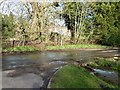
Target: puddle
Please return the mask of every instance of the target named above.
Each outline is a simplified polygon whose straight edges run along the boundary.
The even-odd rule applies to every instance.
[[[67,62],[63,61],[53,61],[49,62],[49,64],[67,64]]]
[[[117,72],[113,71],[104,70],[100,69],[93,69],[95,73],[96,72],[95,74],[102,79],[114,84],[118,84],[120,78]]]
[[[51,51],[49,53],[49,51],[37,53],[24,54],[14,55],[3,55],[2,58],[2,70],[3,72],[9,70],[16,70],[13,72],[9,72],[10,77],[11,76],[13,76],[13,80],[14,78],[14,76],[19,77],[22,75],[30,73],[36,74],[40,76],[44,81],[43,85],[42,87],[46,88],[49,81],[49,80],[55,72],[57,70],[62,66],[66,65],[67,64],[74,63],[74,61],[77,61],[81,63],[86,62],[90,60],[95,57],[109,57],[119,55],[118,51],[106,51],[100,52],[102,51],[96,51],[78,50],[74,50],[70,51],[61,51],[57,52]],[[118,75],[116,74],[113,73],[115,72],[102,71],[98,69],[95,69],[95,71],[99,74],[104,77],[107,77],[113,80],[113,79],[117,81],[118,81]],[[9,83],[7,84],[12,83],[6,79],[7,80],[3,83],[6,84],[5,82]],[[4,74],[3,77],[5,77]],[[7,78],[9,78],[8,76]],[[15,81],[14,83],[16,83]]]
[[[93,69],[95,72],[106,75],[115,75],[118,74],[114,71],[107,71],[100,69]]]

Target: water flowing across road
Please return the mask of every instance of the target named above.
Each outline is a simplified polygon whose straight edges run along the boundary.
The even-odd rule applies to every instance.
[[[86,62],[90,60],[92,60],[92,58],[99,57],[119,57],[120,55],[120,51],[117,49],[113,49],[111,50],[78,50],[54,51],[48,51],[33,53],[25,54],[7,55],[3,55],[2,58],[2,76],[3,80],[2,84],[3,88],[43,88],[41,87],[46,88],[50,79],[55,72],[61,67],[67,64],[70,64],[76,62],[74,61],[79,61],[82,63]]]

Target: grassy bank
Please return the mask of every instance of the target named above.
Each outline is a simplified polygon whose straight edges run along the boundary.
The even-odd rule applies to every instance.
[[[51,88],[101,88],[102,84],[103,85],[107,88],[115,88],[115,86],[111,85],[96,77],[96,76],[89,73],[83,68],[82,67],[78,68],[72,65],[68,66],[66,66],[63,68],[53,77],[51,85]]]
[[[47,46],[43,49],[48,50],[59,50],[72,49],[105,49],[110,47],[100,45],[86,44],[80,44],[78,45],[70,45],[56,46]],[[44,48],[40,46],[38,49],[38,47],[30,46],[16,46],[18,47],[13,47],[4,49],[1,51],[6,52],[20,51],[31,51],[44,50],[40,48]]]
[[[35,51],[40,50],[32,46],[16,46],[18,47],[7,48],[2,50],[3,52],[7,52],[20,51],[20,52],[23,51],[23,52],[26,51]]]
[[[76,45],[70,45],[56,46],[48,46],[47,45],[46,50],[58,50],[71,49],[101,49],[110,48],[107,46],[98,45],[88,44],[78,44]]]
[[[93,61],[94,62],[87,64],[90,66],[94,68],[104,68],[114,70],[120,73],[120,60],[114,60],[114,58],[99,58]]]

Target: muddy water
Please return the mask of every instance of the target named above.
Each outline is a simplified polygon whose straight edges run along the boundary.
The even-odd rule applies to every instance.
[[[30,73],[34,73],[34,74],[39,76],[42,77],[43,83],[40,87],[46,88],[49,81],[49,80],[56,71],[62,66],[67,65],[65,64],[70,64],[77,60],[78,61],[82,62],[80,63],[86,62],[90,60],[95,57],[109,57],[120,56],[120,54],[119,50],[74,50],[70,51],[50,51],[28,54],[11,55],[7,55],[2,57],[2,70],[3,72],[8,71],[7,75],[5,76],[10,77],[19,77],[24,74]],[[9,72],[10,70],[14,70],[13,72]],[[9,84],[11,82],[7,82],[9,86]],[[5,77],[4,74],[3,77]],[[5,81],[4,84],[6,83]]]

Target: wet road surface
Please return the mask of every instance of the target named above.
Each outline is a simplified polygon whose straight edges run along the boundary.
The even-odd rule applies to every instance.
[[[2,84],[3,88],[39,88],[46,88],[50,79],[52,76],[60,67],[65,65],[68,64],[74,63],[76,60],[81,62],[82,63],[86,62],[90,60],[92,60],[92,58],[99,57],[109,57],[113,58],[115,56],[119,57],[120,55],[120,54],[119,50],[73,50],[71,51],[61,51],[57,52],[53,51],[48,51],[36,53],[25,54],[13,55],[3,55],[2,60],[2,79],[3,77]]]

